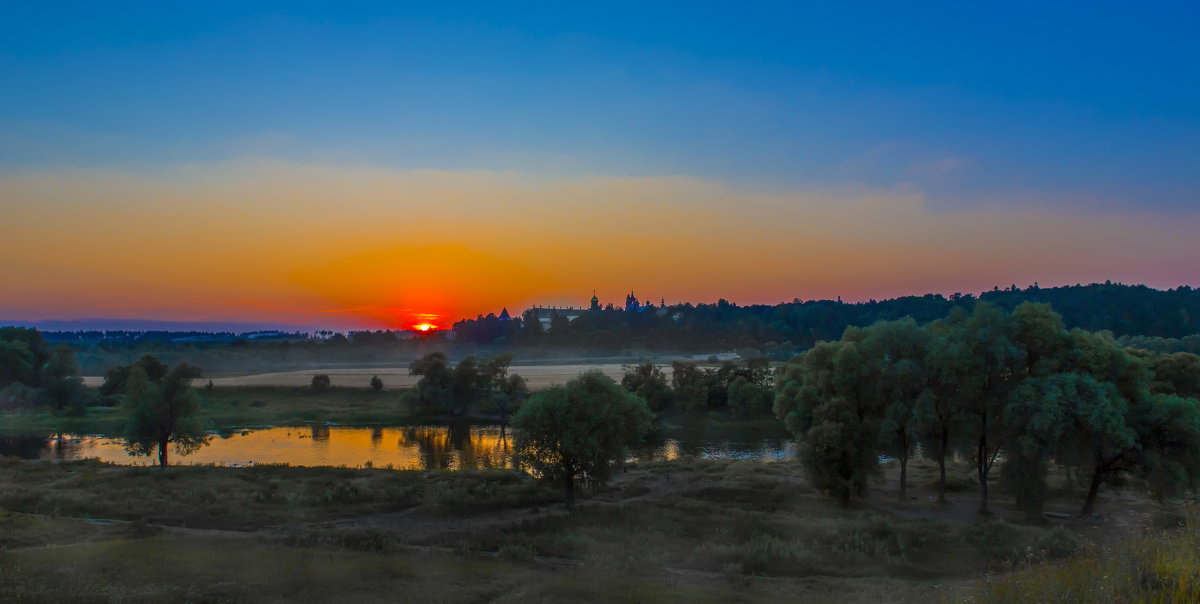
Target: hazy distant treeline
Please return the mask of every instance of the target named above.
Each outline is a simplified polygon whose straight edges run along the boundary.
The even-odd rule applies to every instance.
[[[588,347],[608,353],[632,348],[656,351],[694,351],[748,349],[781,359],[821,341],[836,340],[847,326],[866,326],[879,321],[910,317],[922,323],[946,316],[954,307],[969,310],[982,299],[1009,311],[1024,302],[1049,303],[1063,318],[1066,327],[1111,332],[1116,336],[1136,335],[1178,339],[1200,332],[1200,291],[1187,286],[1164,291],[1143,287],[1109,283],[1049,288],[997,288],[980,296],[955,294],[948,297],[932,294],[858,303],[831,301],[795,301],[776,305],[741,306],[722,300],[714,304],[686,304],[629,312],[619,309],[588,311],[571,321],[561,315],[552,318],[550,328],[545,330],[537,321],[505,321],[491,315],[454,324],[454,335],[460,342],[521,347]]]
[[[821,342],[838,339],[846,327],[871,325],[877,321],[911,317],[922,324],[945,316],[955,307],[969,311],[982,299],[1009,311],[1024,301],[1050,304],[1069,328],[1112,332],[1125,345],[1161,352],[1200,352],[1200,291],[1187,286],[1164,291],[1141,286],[1108,283],[1047,288],[999,288],[981,295],[925,295],[856,303],[797,300],[776,305],[739,306],[729,302],[672,305],[633,312],[617,309],[585,311],[571,321],[565,313],[550,318],[548,329],[532,317],[505,321],[491,314],[456,323],[451,330],[418,335],[405,331],[359,331],[346,334],[273,334],[269,337],[251,337],[228,334],[180,334],[126,332],[113,339],[100,332],[62,332],[50,334],[50,340],[68,342],[77,349],[83,373],[96,376],[115,366],[129,364],[149,352],[171,363],[187,360],[214,372],[271,370],[319,365],[405,364],[430,352],[441,351],[456,359],[474,353],[512,352],[517,358],[670,353],[706,353],[735,350],[747,357],[763,356],[782,361]]]

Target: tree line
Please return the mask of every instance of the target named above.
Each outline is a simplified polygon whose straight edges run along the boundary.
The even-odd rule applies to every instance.
[[[108,339],[82,333],[60,332],[49,334],[76,347],[80,364],[87,373],[101,373],[115,365],[128,364],[147,352],[172,363],[186,361],[214,370],[263,371],[319,361],[334,353],[344,361],[378,362],[401,356],[411,358],[436,350],[451,351],[456,357],[470,352],[513,352],[532,355],[558,351],[617,354],[641,351],[672,352],[710,352],[716,350],[737,350],[745,356],[766,356],[781,362],[821,341],[836,340],[848,326],[866,327],[880,320],[895,320],[908,316],[922,324],[946,316],[954,307],[970,311],[978,300],[990,302],[1010,311],[1023,302],[1051,303],[1068,327],[1111,332],[1118,338],[1140,338],[1134,345],[1200,353],[1200,290],[1187,286],[1166,290],[1112,283],[1047,288],[1007,286],[978,294],[927,295],[849,303],[832,300],[794,300],[780,304],[740,306],[724,300],[711,304],[676,304],[633,312],[616,309],[585,311],[573,321],[562,314],[553,317],[547,330],[536,320],[504,320],[492,314],[456,322],[451,330],[419,334],[384,330],[362,331],[308,338],[208,341],[202,338],[128,338]]]
[[[13,408],[29,408],[43,404],[57,412],[77,415],[83,413],[86,407],[97,402],[95,396],[85,388],[73,348],[62,344],[52,346],[37,329],[18,327],[2,327],[0,331],[0,407]]]
[[[1165,338],[1182,338],[1200,333],[1200,290],[1185,286],[1167,290],[1108,282],[1095,284],[1042,288],[1035,284],[1023,289],[1012,285],[975,295],[958,293],[947,296],[932,294],[850,303],[833,300],[796,300],[779,304],[740,306],[722,299],[714,304],[677,304],[634,312],[611,308],[572,312],[580,316],[569,321],[565,313],[554,315],[547,330],[538,320],[527,317],[524,321],[503,320],[492,314],[458,322],[453,325],[454,344],[514,348],[585,349],[615,354],[628,349],[666,351],[754,350],[742,356],[768,355],[781,361],[822,341],[836,340],[848,326],[864,327],[881,320],[896,320],[908,316],[922,324],[945,316],[954,308],[970,311],[978,301],[988,302],[1010,311],[1025,302],[1050,304],[1060,313],[1067,327],[1111,332],[1116,336],[1145,336]]]
[[[458,417],[473,409],[489,414],[498,413],[504,422],[512,408],[520,404],[529,393],[525,380],[520,375],[508,373],[512,358],[511,353],[479,358],[469,354],[453,366],[444,352],[432,352],[414,361],[409,368],[411,375],[421,376],[414,388],[406,392],[401,399],[427,415],[444,414]]]
[[[846,503],[865,493],[869,478],[877,471],[880,456],[894,457],[900,465],[899,498],[906,497],[908,459],[919,449],[940,467],[938,502],[945,502],[947,458],[958,453],[972,460],[980,490],[980,513],[989,511],[989,484],[998,463],[1000,482],[1030,517],[1040,517],[1048,491],[1047,475],[1052,463],[1089,485],[1080,513],[1091,515],[1099,488],[1122,478],[1140,479],[1154,496],[1165,499],[1200,485],[1200,358],[1184,352],[1164,355],[1122,347],[1110,333],[1067,328],[1061,316],[1045,304],[1023,303],[1011,311],[983,301],[970,310],[954,309],[946,317],[923,325],[909,318],[846,329],[838,341],[822,342],[786,363],[777,377],[774,413],[798,439],[800,458],[815,485]]]

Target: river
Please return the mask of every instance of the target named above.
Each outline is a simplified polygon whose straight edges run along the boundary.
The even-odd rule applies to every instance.
[[[333,466],[389,468],[410,470],[507,468],[513,466],[512,431],[499,425],[454,424],[438,425],[375,427],[353,427],[318,425],[303,427],[276,427],[231,431],[213,435],[208,445],[185,457],[171,451],[172,463],[177,465],[204,464],[235,466],[262,464],[288,464],[296,466]],[[776,460],[794,456],[794,442],[772,431],[727,429],[707,430],[678,428],[671,431],[668,436],[635,448],[630,454],[633,461],[669,460],[684,456]],[[112,436],[63,434],[50,436],[0,436],[0,455],[11,455],[27,459],[70,460],[93,458],[124,465],[150,465],[154,458],[129,456],[124,450],[120,439]]]

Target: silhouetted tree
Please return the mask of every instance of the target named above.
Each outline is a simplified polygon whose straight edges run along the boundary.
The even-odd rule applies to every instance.
[[[535,394],[521,408],[513,418],[517,451],[543,478],[557,482],[563,486],[566,507],[573,507],[576,477],[583,475],[600,482],[606,481],[611,462],[623,459],[629,446],[639,441],[649,429],[653,415],[641,398],[630,393],[598,370],[590,370],[566,383]]]
[[[130,414],[124,433],[125,449],[132,455],[150,455],[157,449],[159,466],[164,467],[168,466],[168,447],[173,444],[177,453],[185,455],[196,450],[208,442],[208,436],[197,416],[200,407],[199,396],[191,386],[191,381],[201,376],[200,369],[185,363],[180,363],[167,373],[158,384],[150,381],[141,368],[135,369],[128,379],[127,391]]]
[[[634,366],[626,366],[621,384],[624,388],[642,398],[652,411],[659,412],[670,406],[671,400],[671,391],[663,371],[652,361],[647,360]]]

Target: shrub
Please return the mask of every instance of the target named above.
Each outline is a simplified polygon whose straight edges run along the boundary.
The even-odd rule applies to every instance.
[[[331,378],[326,374],[318,374],[313,376],[311,383],[311,389],[315,392],[322,392],[329,389],[331,385]]]

